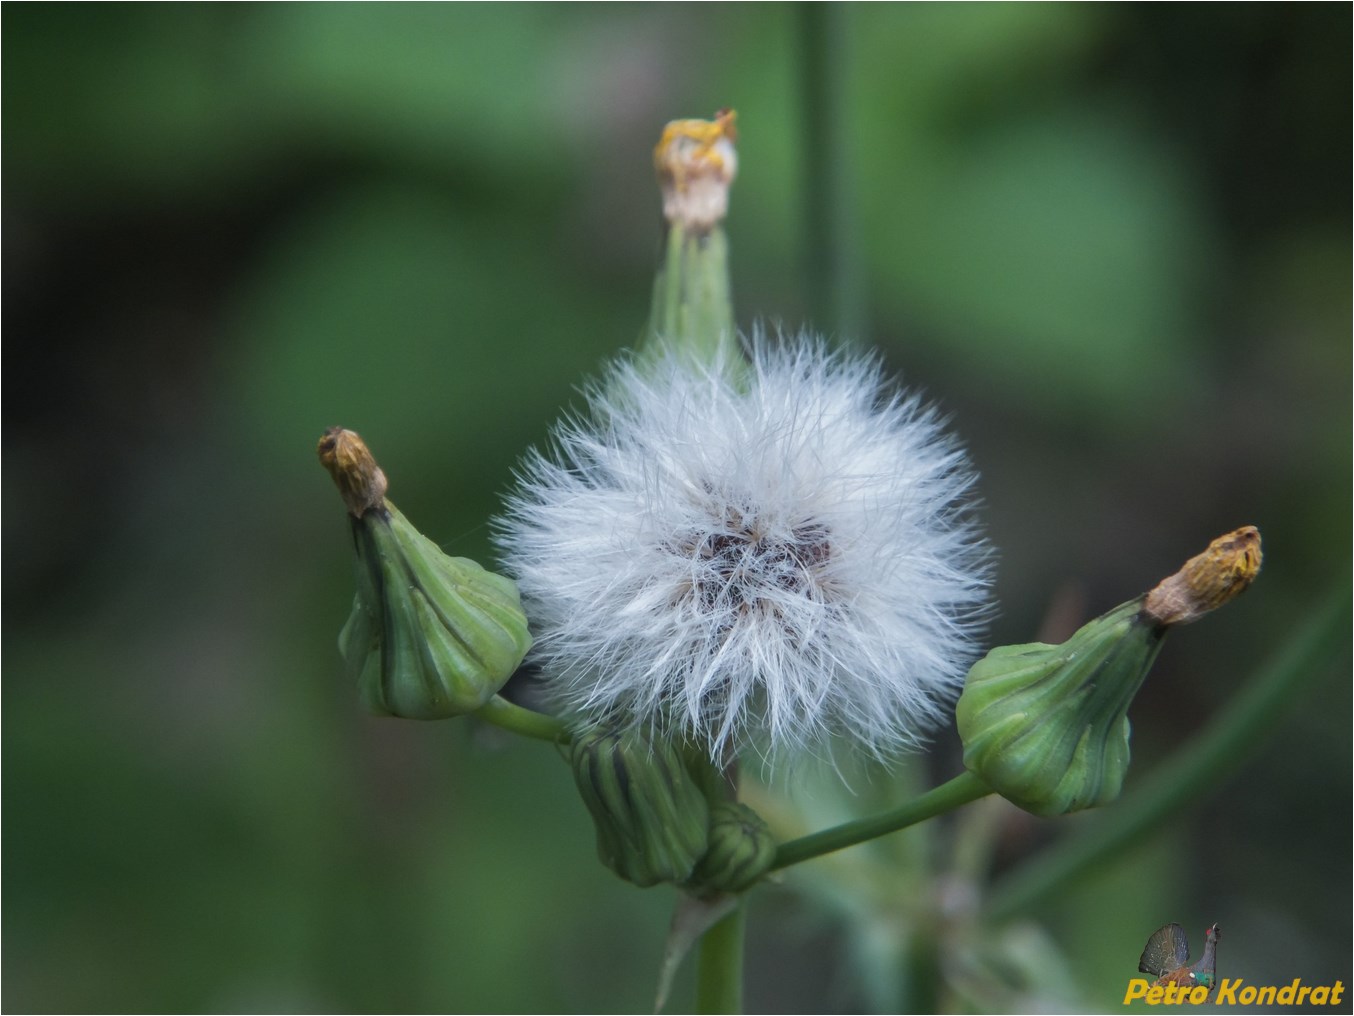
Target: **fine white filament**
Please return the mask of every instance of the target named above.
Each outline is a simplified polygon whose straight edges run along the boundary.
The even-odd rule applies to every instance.
[[[497,533],[507,568],[519,583],[537,644],[534,654],[556,706],[582,721],[638,725],[702,744],[715,759],[750,746],[778,758],[842,736],[878,758],[914,747],[948,712],[973,654],[973,631],[986,610],[989,555],[967,512],[975,474],[933,410],[887,384],[876,359],[829,352],[821,341],[801,337],[777,347],[758,338],[746,372],[722,373],[675,352],[653,361],[621,363],[588,391],[589,412],[557,426],[553,451],[531,453]]]

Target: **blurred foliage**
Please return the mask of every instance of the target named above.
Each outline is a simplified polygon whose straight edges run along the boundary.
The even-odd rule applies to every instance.
[[[575,386],[641,328],[660,234],[648,153],[666,119],[738,107],[743,167],[729,219],[739,315],[797,326],[806,309],[802,276],[799,12],[781,5],[21,5],[3,10],[5,318],[10,385],[4,407],[4,1005],[11,1010],[637,1011],[647,1006],[671,900],[665,889],[638,893],[596,864],[588,821],[554,752],[461,721],[428,725],[362,717],[333,645],[353,590],[347,525],[312,446],[329,424],[360,429],[392,478],[391,499],[451,552],[488,560],[487,525],[523,448],[540,440]],[[846,11],[848,173],[872,334],[894,366],[950,409],[982,472],[989,532],[1002,555],[995,643],[1055,635],[1150,585],[1219,533],[1252,522],[1266,534],[1266,573],[1244,600],[1171,643],[1133,711],[1136,764],[1147,768],[1182,740],[1348,569],[1350,558],[1350,10],[1337,5],[868,5]],[[1350,682],[1342,664],[1216,792],[1150,842],[1010,929],[937,929],[939,884],[917,879],[922,863],[962,856],[967,816],[794,871],[752,905],[749,999],[755,1010],[889,1009],[917,999],[969,1006],[1116,1006],[1148,933],[1162,923],[1224,926],[1219,973],[1259,983],[1350,981]],[[782,800],[781,829],[954,773],[957,747],[945,738],[932,758],[852,799],[824,785]],[[1083,819],[1037,822],[1004,811],[986,817],[999,869]],[[975,970],[963,999],[925,991],[937,962]],[[994,969],[1028,992],[990,994]]]

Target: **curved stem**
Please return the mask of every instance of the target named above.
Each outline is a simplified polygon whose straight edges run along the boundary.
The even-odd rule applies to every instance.
[[[973,774],[966,772],[901,806],[882,814],[850,822],[781,844],[770,870],[776,870],[891,833],[961,806],[991,793],[991,789]]]
[[[570,737],[563,723],[556,718],[515,705],[500,695],[496,695],[477,711],[476,715],[486,721],[517,734],[554,743],[568,743]]]
[[[994,920],[1007,919],[1143,837],[1205,789],[1239,766],[1249,755],[1259,737],[1277,724],[1285,708],[1293,703],[1302,689],[1324,673],[1324,669],[1347,641],[1350,595],[1348,588],[1332,597],[1333,602],[1268,662],[1193,741],[1153,771],[1143,784],[1082,834],[1073,836],[997,883],[986,910]]]
[[[698,964],[696,1012],[702,1014],[736,1014],[742,1012],[743,946],[745,918],[745,903],[740,900],[734,910],[707,931],[701,941]]]

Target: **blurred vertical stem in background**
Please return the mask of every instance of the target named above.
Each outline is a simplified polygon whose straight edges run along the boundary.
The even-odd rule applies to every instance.
[[[810,321],[820,330],[839,337],[861,338],[865,312],[852,208],[847,136],[846,74],[848,37],[846,4],[799,4],[798,8],[802,79],[803,249],[805,283]]]

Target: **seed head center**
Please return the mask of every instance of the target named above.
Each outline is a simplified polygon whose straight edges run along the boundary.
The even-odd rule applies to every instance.
[[[812,595],[818,584],[818,576],[831,557],[831,546],[827,527],[811,519],[790,527],[770,525],[749,512],[727,507],[716,525],[703,534],[680,541],[675,551],[693,562],[691,594],[705,612],[735,611],[740,614],[765,607],[775,609],[775,601],[783,601],[785,593]]]

